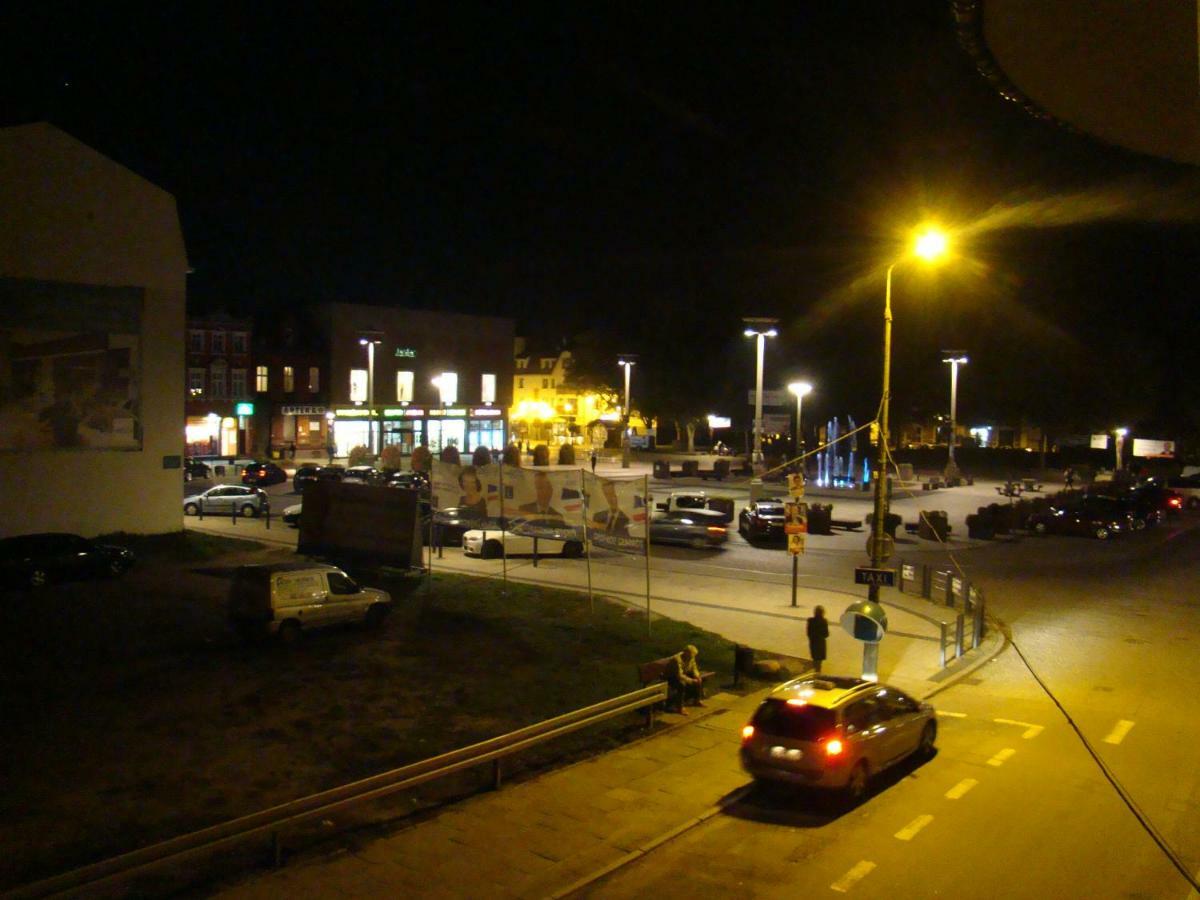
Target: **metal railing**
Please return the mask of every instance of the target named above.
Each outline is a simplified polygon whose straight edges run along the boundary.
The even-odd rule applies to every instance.
[[[282,846],[281,836],[284,830],[489,762],[493,765],[492,786],[499,789],[502,777],[501,764],[505,757],[561,736],[646,707],[652,723],[654,705],[667,699],[668,685],[662,682],[460,749],[181,836],[23,886],[3,895],[7,898],[41,897],[81,888],[118,887],[153,870],[167,867],[257,837],[270,836],[276,865],[281,862]]]
[[[940,660],[943,669],[947,663],[947,648],[950,640],[949,627],[954,626],[953,645],[955,658],[961,657],[965,651],[965,644],[969,638],[970,649],[976,649],[982,641],[985,631],[985,619],[986,603],[983,592],[950,569],[934,569],[925,564],[913,564],[901,563],[898,589],[903,593],[915,594],[950,608],[960,609],[952,623],[941,622]],[[967,621],[970,617],[970,634],[966,634]]]

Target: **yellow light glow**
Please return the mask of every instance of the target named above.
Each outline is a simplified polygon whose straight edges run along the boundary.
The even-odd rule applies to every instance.
[[[922,230],[917,237],[914,244],[914,251],[916,255],[927,261],[932,261],[942,256],[947,252],[948,240],[944,232],[932,227],[928,227]]]
[[[552,407],[544,401],[521,400],[510,414],[510,419],[529,421],[545,421],[555,418],[555,413]]]

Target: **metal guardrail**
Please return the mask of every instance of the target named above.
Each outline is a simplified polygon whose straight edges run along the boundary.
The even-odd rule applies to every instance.
[[[949,627],[953,624],[954,658],[961,657],[965,650],[966,640],[970,640],[970,649],[976,649],[984,637],[986,601],[982,591],[950,569],[933,569],[925,564],[907,564],[901,563],[898,589],[903,593],[911,593],[941,603],[947,607],[960,609],[952,623],[941,622],[940,663],[943,668],[947,665],[947,649],[950,640]],[[970,634],[966,634],[966,620],[970,616]]]
[[[503,758],[547,741],[639,709],[649,708],[652,721],[654,705],[667,699],[668,686],[664,681],[485,741],[200,830],[14,889],[2,895],[9,899],[42,897],[83,888],[118,887],[153,870],[166,867],[260,836],[270,835],[277,865],[281,854],[281,834],[285,829],[486,763],[493,763],[493,788],[501,785],[501,763]]]

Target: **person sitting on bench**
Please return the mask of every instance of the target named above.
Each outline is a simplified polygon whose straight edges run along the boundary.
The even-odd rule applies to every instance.
[[[684,705],[686,699],[690,697],[693,705],[703,707],[703,680],[697,663],[698,651],[695,646],[689,644],[680,652],[672,656],[664,676],[678,699],[678,711],[682,714],[687,715]]]

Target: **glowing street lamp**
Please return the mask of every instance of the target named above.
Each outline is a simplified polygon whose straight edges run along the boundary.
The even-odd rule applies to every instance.
[[[802,399],[813,390],[813,386],[808,382],[798,381],[788,384],[788,390],[796,396],[796,443],[795,450],[798,457],[803,455],[803,449],[804,445],[802,427]],[[804,467],[804,462],[800,462],[802,471]]]
[[[878,568],[892,555],[892,540],[885,530],[885,522],[888,511],[888,499],[886,490],[889,425],[892,316],[891,301],[892,273],[896,266],[907,259],[907,255],[888,265],[885,280],[884,334],[882,392],[879,420],[877,458],[877,471],[874,489],[874,504],[870,542],[871,567]],[[932,262],[944,256],[948,247],[947,237],[935,228],[925,228],[916,238],[910,253],[927,262]],[[878,659],[878,643],[864,643],[863,677],[872,680],[877,679]],[[879,585],[872,583],[868,588],[870,604],[879,603]]]
[[[1114,472],[1120,471],[1122,463],[1122,450],[1124,439],[1128,433],[1128,429],[1124,427],[1119,427],[1114,430],[1115,464]]]
[[[941,361],[951,366],[950,422],[950,428],[948,462],[945,473],[948,478],[958,477],[959,473],[955,458],[955,448],[957,436],[956,429],[956,410],[958,366],[968,363],[968,358],[962,351],[950,350],[945,350],[950,356]]]
[[[743,318],[745,325],[744,336],[756,338],[756,382],[753,450],[752,463],[757,467],[762,461],[762,426],[763,422],[762,403],[765,339],[769,337],[774,338],[778,333],[776,327],[779,319],[769,318]]]
[[[369,449],[372,455],[377,455],[376,432],[373,396],[374,380],[374,356],[375,346],[382,343],[383,332],[369,331],[364,333],[358,342],[367,348],[368,362],[367,394],[368,416],[368,439]]]
[[[630,392],[631,370],[636,363],[636,355],[626,354],[619,358],[618,365],[624,369],[624,417],[622,443],[622,468],[630,468]]]

